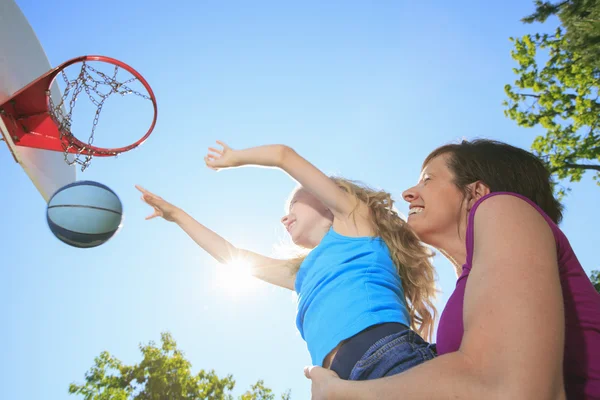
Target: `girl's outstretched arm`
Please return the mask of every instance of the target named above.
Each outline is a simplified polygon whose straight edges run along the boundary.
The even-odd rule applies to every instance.
[[[292,148],[284,145],[268,145],[239,150],[232,149],[221,141],[217,141],[224,149],[209,148],[209,154],[204,158],[208,167],[216,170],[244,166],[259,166],[280,168],[296,180],[308,191],[320,200],[333,214],[338,219],[347,220],[358,205],[353,198],[333,182],[330,178],[308,161],[295,152]]]
[[[142,200],[154,208],[155,212],[145,219],[151,219],[159,216],[178,225],[202,248],[220,263],[227,263],[235,259],[245,259],[251,266],[252,275],[266,282],[289,289],[294,291],[295,271],[290,261],[270,258],[247,250],[237,248],[218,234],[201,224],[180,208],[176,207],[158,196],[139,186],[135,187],[143,193]]]

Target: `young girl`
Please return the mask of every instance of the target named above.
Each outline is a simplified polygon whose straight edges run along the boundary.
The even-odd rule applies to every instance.
[[[419,334],[430,338],[436,313],[432,301],[435,294],[434,273],[428,257],[432,256],[393,209],[393,201],[388,193],[367,188],[343,179],[328,177],[289,147],[281,145],[269,145],[234,151],[224,143],[217,141],[223,149],[210,148],[205,160],[206,165],[214,170],[251,165],[280,168],[302,185],[293,194],[287,215],[281,221],[295,244],[311,251],[304,257],[288,260],[273,259],[236,247],[176,207],[139,186],[143,200],[156,210],[148,219],[160,216],[179,225],[196,243],[221,263],[228,262],[231,258],[242,257],[251,262],[253,275],[269,283],[296,291],[298,295],[297,327],[306,343],[314,364],[331,369],[344,379],[365,380],[396,374],[435,357],[435,353]]]

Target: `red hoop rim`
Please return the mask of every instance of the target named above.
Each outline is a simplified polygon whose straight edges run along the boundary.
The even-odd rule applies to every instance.
[[[104,155],[109,156],[129,151],[143,144],[148,138],[152,132],[156,124],[158,111],[156,99],[153,91],[146,79],[135,69],[122,61],[110,57],[98,55],[86,55],[73,58],[55,67],[49,75],[49,82],[47,90],[46,103],[49,112],[50,110],[50,89],[59,73],[68,67],[79,62],[92,61],[98,61],[112,64],[122,68],[129,72],[140,81],[148,93],[153,106],[154,114],[152,122],[147,132],[137,141],[130,145],[117,148],[106,148],[93,146],[83,142],[70,132],[69,142],[81,150],[77,152],[86,155],[100,156]]]

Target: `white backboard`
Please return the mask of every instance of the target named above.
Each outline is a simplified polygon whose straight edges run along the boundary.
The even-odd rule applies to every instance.
[[[0,104],[4,103],[14,93],[52,68],[36,35],[29,23],[14,0],[0,0]],[[17,160],[45,200],[47,202],[54,192],[65,185],[74,182],[76,178],[75,165],[68,165],[65,161],[63,153],[19,146],[15,145],[7,128],[0,118],[0,130],[5,141]],[[7,157],[13,157],[3,151],[0,156]],[[52,88],[54,93],[58,88]]]

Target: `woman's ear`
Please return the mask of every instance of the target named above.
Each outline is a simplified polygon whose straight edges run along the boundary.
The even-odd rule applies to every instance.
[[[491,191],[488,185],[481,181],[477,181],[468,185],[467,190],[467,211],[470,211],[473,206],[477,201],[491,192]]]

